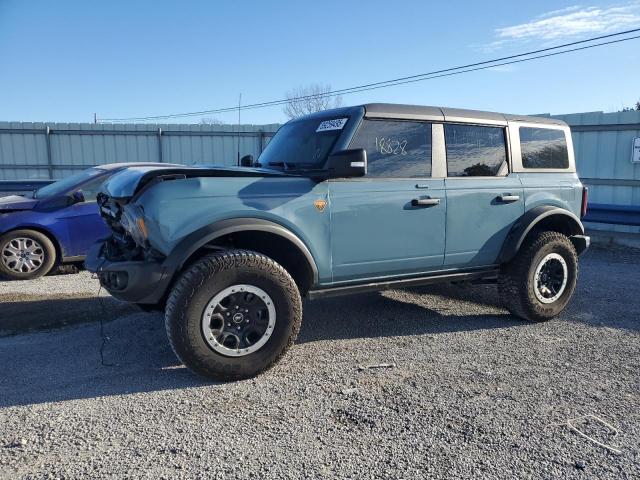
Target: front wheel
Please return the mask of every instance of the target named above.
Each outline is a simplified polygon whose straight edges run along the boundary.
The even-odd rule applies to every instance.
[[[50,239],[40,232],[31,230],[15,230],[0,236],[0,276],[12,280],[31,280],[47,274],[52,269],[56,262],[56,250]]]
[[[503,266],[498,283],[501,301],[512,314],[530,321],[546,321],[560,314],[569,302],[575,290],[578,272],[578,262],[576,250],[567,236],[556,232],[547,231],[538,233],[525,244],[511,262]]]
[[[165,317],[165,323],[169,340],[176,355],[189,368],[200,375],[217,380],[236,380],[252,377],[265,370],[277,362],[296,339],[301,323],[302,307],[300,295],[293,279],[284,268],[270,258],[256,252],[241,250],[231,250],[205,256],[185,271],[175,285],[168,299]]]

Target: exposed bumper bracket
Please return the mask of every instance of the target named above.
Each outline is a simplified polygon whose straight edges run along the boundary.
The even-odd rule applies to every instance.
[[[570,239],[579,256],[581,254],[589,248],[590,244],[590,237],[585,235],[572,235]]]

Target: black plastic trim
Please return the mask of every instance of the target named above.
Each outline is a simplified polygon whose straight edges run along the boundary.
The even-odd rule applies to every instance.
[[[170,283],[173,273],[168,271],[160,263],[147,261],[123,261],[111,262],[102,255],[103,242],[101,241],[92,246],[85,261],[85,267],[89,271],[97,274],[103,287],[108,290],[111,295],[120,300],[130,302],[145,304],[155,304],[161,301]],[[111,288],[104,278],[110,273],[127,273],[122,277],[127,279],[126,284],[120,289]]]
[[[387,279],[383,281],[354,284],[350,285],[315,289],[308,292],[308,298],[312,300],[314,299],[353,294],[397,288],[401,288],[449,282],[460,282],[481,279],[489,279],[496,278],[499,270],[497,265],[484,266],[471,270],[448,271],[444,272],[437,272],[424,276],[408,278]]]
[[[584,235],[584,227],[579,219],[576,215],[569,211],[559,207],[546,205],[535,207],[524,214],[516,221],[510,232],[504,242],[498,258],[498,263],[506,263],[515,257],[528,233],[541,221],[549,217],[556,215],[564,216],[569,221],[572,228],[572,234],[577,235]]]
[[[306,245],[299,237],[283,226],[271,221],[255,218],[236,218],[217,222],[202,228],[190,234],[181,240],[164,262],[163,265],[170,270],[179,271],[187,260],[199,249],[218,238],[231,233],[254,230],[274,233],[292,242],[305,257],[313,273],[313,285],[318,283],[318,272],[317,265],[310,251]]]

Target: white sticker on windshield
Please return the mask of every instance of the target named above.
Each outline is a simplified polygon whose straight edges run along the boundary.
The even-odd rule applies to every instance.
[[[328,120],[321,122],[316,131],[317,132],[327,131],[332,130],[341,130],[347,122],[348,118],[343,118],[339,119]]]

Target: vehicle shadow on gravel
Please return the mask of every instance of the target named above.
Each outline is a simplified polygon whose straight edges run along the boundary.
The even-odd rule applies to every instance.
[[[50,328],[54,328],[99,321],[100,317],[108,316],[113,318],[129,313],[135,313],[139,311],[136,306],[118,301],[111,297],[102,297],[70,294],[53,298],[49,295],[24,297],[15,295],[0,295],[1,314],[0,319],[0,336],[22,333]]]
[[[156,391],[169,390],[206,385],[206,381],[194,375],[181,365],[173,353],[166,337],[162,315],[158,313],[133,313],[130,306],[127,314],[122,315],[110,308],[104,315],[103,332],[99,322],[23,335],[8,336],[0,339],[0,363],[4,372],[0,376],[0,408],[5,407]],[[49,303],[50,316],[64,316],[68,311],[78,308],[79,299],[67,299]]]
[[[25,302],[10,307],[17,313],[20,308],[53,322],[68,321],[68,317],[83,312],[85,320],[94,323],[24,335],[18,335],[0,338],[0,362],[4,372],[0,379],[0,408],[14,406],[204,386],[212,384],[196,376],[182,366],[173,353],[166,337],[162,315],[158,313],[145,313],[109,298],[102,300],[103,309],[95,298],[92,304],[88,298],[67,298],[56,300]],[[453,292],[432,287],[393,293],[393,297],[377,293],[305,303],[304,323],[297,343],[337,339],[413,335],[431,333],[508,327],[523,324],[501,311],[492,312],[493,308],[475,304],[485,296],[475,288],[468,291],[453,287]],[[462,311],[448,314],[441,295],[460,295],[466,301]],[[465,311],[474,306],[480,313],[471,316]],[[460,298],[446,303],[452,307],[460,303]],[[98,321],[101,315],[104,321],[102,334]],[[429,308],[430,303],[438,304],[438,311]],[[104,365],[99,355],[102,346]],[[417,296],[421,303],[413,304]],[[402,298],[403,294],[414,296]]]
[[[205,386],[210,384],[190,372],[179,363],[168,344],[161,314],[138,313],[136,309],[109,298],[103,300],[104,311],[96,298],[37,299],[32,302],[2,298],[0,322],[18,321],[5,314],[35,316],[46,322],[87,321],[94,323],[24,335],[0,338],[0,363],[4,372],[0,376],[0,407],[4,407]],[[418,335],[506,328],[538,328],[509,314],[500,306],[496,286],[471,286],[436,285],[416,288],[305,302],[303,324],[297,343],[329,340]],[[628,261],[633,268],[624,263],[613,264],[595,252],[591,261],[583,262],[577,295],[559,321],[578,322],[595,326],[639,330],[640,304],[632,293],[640,290],[635,258]],[[605,269],[624,284],[625,288],[602,291],[599,282]],[[101,317],[104,321],[104,340],[98,322]],[[105,365],[101,364],[100,350],[104,342],[103,353]]]
[[[511,315],[498,304],[496,287],[488,286],[461,287],[450,285],[431,286],[415,288],[389,293],[369,293],[340,298],[324,299],[305,303],[303,325],[298,339],[298,343],[335,339],[419,335],[423,334],[480,330],[521,326],[526,325],[523,321]]]

